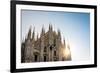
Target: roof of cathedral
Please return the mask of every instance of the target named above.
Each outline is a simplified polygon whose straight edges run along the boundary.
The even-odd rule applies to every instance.
[[[39,35],[40,35],[39,37],[38,34],[37,34],[37,38],[35,40],[35,26],[33,32],[33,34],[29,32],[31,32],[31,28],[29,29],[28,36],[29,34],[31,35],[27,37],[26,40],[30,39],[30,36],[32,36],[31,41],[35,41],[33,42],[34,44],[34,45],[38,46],[36,45],[40,46],[42,40],[43,42],[44,40],[44,44],[47,45],[48,45],[50,37],[51,39],[52,37],[53,43],[55,39],[56,41],[60,35],[61,45],[63,45],[62,41],[61,36],[60,30],[59,29],[57,33],[54,29],[53,31],[52,25],[49,25],[49,29],[46,33],[44,27],[42,27],[42,31]]]
[[[46,32],[45,34],[41,36],[36,40],[34,44],[37,45],[39,45],[41,42],[43,36],[44,40],[44,44],[48,44],[49,40],[49,38],[51,36],[53,36],[53,41],[56,37],[57,39],[57,33],[54,31],[52,31],[50,35],[50,36],[49,36],[50,31]]]

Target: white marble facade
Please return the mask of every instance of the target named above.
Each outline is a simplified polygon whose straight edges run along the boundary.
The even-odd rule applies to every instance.
[[[37,38],[35,40],[35,31],[34,29],[32,33],[31,29],[32,28],[30,28],[26,38],[25,39],[22,43],[21,46],[21,61],[22,63],[37,62],[41,62],[56,61],[68,61],[66,60],[70,61],[71,60],[71,56],[70,47],[68,44],[67,46],[65,40],[62,41],[64,42],[62,42],[60,30],[57,31],[57,32],[53,30],[52,25],[49,25],[48,31],[46,33],[44,27],[42,28],[41,33],[39,38],[37,34]],[[68,48],[67,52],[65,51],[67,47],[67,50]],[[69,54],[65,55],[65,52]]]

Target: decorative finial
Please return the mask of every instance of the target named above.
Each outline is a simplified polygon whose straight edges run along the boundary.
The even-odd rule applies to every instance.
[[[28,33],[28,38],[31,39],[31,26]]]
[[[35,34],[35,27],[33,27],[33,32],[32,37],[34,40]]]
[[[65,38],[63,38],[63,41],[65,47],[66,45]]]

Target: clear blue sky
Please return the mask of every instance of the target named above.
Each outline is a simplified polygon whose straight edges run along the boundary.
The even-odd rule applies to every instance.
[[[21,23],[23,24],[21,24],[22,30],[21,28],[22,32],[21,32],[22,34],[21,39],[25,39],[24,38],[26,35],[31,25],[33,29],[34,25],[35,26],[35,30],[36,36],[38,32],[39,34],[41,31],[42,26],[44,25],[46,31],[48,30],[49,24],[50,22],[52,25],[54,30],[57,31],[57,29],[60,29],[62,37],[65,37],[66,41],[67,44],[67,39],[68,39],[70,46],[72,56],[72,60],[88,60],[90,56],[90,15],[89,13],[85,13],[71,12],[60,12],[44,11],[38,11],[26,10],[22,10],[21,13],[22,19]]]

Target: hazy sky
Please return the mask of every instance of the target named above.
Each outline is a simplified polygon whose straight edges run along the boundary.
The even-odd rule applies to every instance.
[[[42,11],[22,10],[21,13],[22,22],[21,20],[22,25],[21,23],[22,30],[21,28],[22,32],[21,32],[22,34],[21,39],[24,39],[31,25],[33,29],[34,25],[35,27],[35,34],[38,35],[36,34],[41,32],[42,25],[43,27],[43,24],[46,31],[47,31],[49,27],[49,23],[51,23],[53,27],[54,30],[57,31],[57,29],[60,29],[62,37],[63,39],[63,36],[66,40],[66,44],[67,43],[67,39],[68,39],[70,46],[71,53],[72,57],[72,60],[89,60],[90,54],[90,15],[89,13],[85,13],[71,12],[62,12]]]

